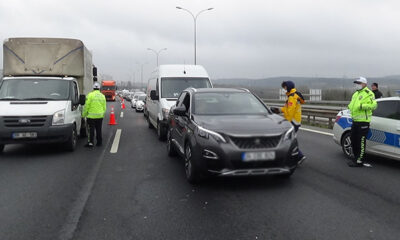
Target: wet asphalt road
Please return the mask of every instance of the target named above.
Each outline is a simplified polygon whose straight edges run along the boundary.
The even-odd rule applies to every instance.
[[[21,145],[6,146],[5,151],[0,157],[0,239],[400,239],[400,162],[370,157],[373,168],[349,169],[339,147],[334,144],[330,136],[300,130],[299,137],[302,151],[308,156],[308,160],[294,174],[288,181],[272,177],[252,178],[212,178],[197,187],[186,183],[182,159],[167,157],[165,143],[158,141],[155,131],[149,129],[142,113],[133,112],[128,104],[121,119],[119,104],[115,103],[118,126],[104,125],[104,147],[89,149],[84,148],[85,140],[81,139],[77,150],[72,153],[64,152],[61,147],[52,145],[25,146]],[[122,129],[118,153],[109,153],[117,129]]]

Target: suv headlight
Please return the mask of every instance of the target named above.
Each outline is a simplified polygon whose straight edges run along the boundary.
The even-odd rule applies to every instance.
[[[162,108],[162,114],[164,119],[168,119],[170,109],[166,108]]]
[[[295,138],[295,133],[293,125],[288,131],[287,130],[283,138],[283,141],[291,140]]]
[[[209,130],[199,126],[198,129],[198,135],[201,137],[208,139],[210,135],[217,141],[220,142],[226,143],[226,139],[220,134],[216,132]]]
[[[61,110],[53,114],[52,125],[63,125],[65,120],[65,110]]]

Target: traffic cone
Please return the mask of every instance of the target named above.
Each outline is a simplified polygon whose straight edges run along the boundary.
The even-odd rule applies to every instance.
[[[112,125],[117,125],[115,118],[114,109],[114,108],[115,107],[111,106],[111,110],[109,123],[107,124]]]
[[[125,109],[125,104],[123,99],[122,101],[121,108],[124,109]]]

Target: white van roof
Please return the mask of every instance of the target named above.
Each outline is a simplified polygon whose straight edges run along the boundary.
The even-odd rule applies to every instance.
[[[208,74],[202,65],[161,65],[158,67],[159,75],[159,76],[164,77],[204,77],[209,78]]]

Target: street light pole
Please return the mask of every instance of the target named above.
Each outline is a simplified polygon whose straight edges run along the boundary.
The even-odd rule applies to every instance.
[[[155,49],[147,48],[147,50],[154,52],[156,55],[157,62],[157,66],[159,66],[159,54],[163,51],[168,49],[166,48],[160,49],[159,51],[153,50]]]
[[[202,10],[195,15],[189,10],[178,6],[176,8],[180,10],[183,10],[187,12],[193,17],[194,23],[194,64],[197,65],[197,19],[200,14],[206,11],[209,11],[215,9],[213,8],[209,8]]]
[[[143,88],[143,67],[146,63],[147,65],[147,62],[143,63],[135,63],[139,65],[140,65],[141,69],[141,88]]]

